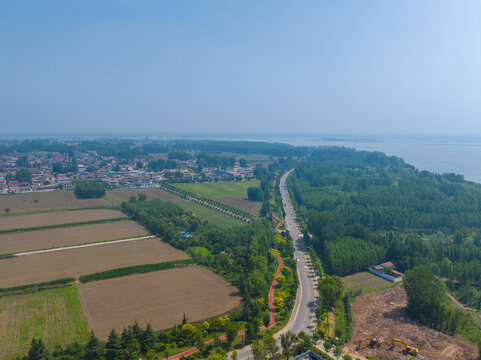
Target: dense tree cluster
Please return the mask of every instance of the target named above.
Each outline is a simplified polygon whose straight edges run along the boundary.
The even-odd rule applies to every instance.
[[[106,190],[105,184],[97,181],[80,181],[76,183],[74,193],[78,199],[96,198],[100,198],[105,196]]]
[[[152,233],[157,234],[176,248],[189,251],[195,261],[211,268],[216,272],[232,282],[239,288],[244,301],[243,318],[248,321],[259,322],[266,304],[262,307],[257,299],[266,297],[273,274],[277,264],[277,259],[270,254],[270,249],[274,248],[290,258],[293,250],[291,242],[281,241],[275,237],[267,221],[256,221],[251,225],[225,229],[211,225],[189,211],[185,211],[175,204],[157,200],[122,203],[122,210],[149,229]],[[193,236],[187,238],[181,235],[184,230]]]
[[[407,311],[410,316],[429,326],[452,335],[456,334],[459,328],[465,324],[469,320],[462,310],[451,305],[448,300],[447,295],[446,288],[443,282],[435,278],[431,270],[426,266],[418,266],[406,272],[403,285],[406,291],[408,303]]]
[[[168,153],[168,159],[171,160],[180,160],[184,161],[188,160],[192,158],[192,156],[190,153],[181,151],[172,151]]]
[[[452,174],[435,174],[425,171],[420,172],[400,159],[379,153],[362,152],[343,148],[328,148],[314,151],[308,159],[300,163],[290,181],[290,188],[299,207],[298,216],[307,219],[307,226],[314,236],[312,243],[329,271],[344,276],[385,260],[396,260],[402,270],[427,262],[426,258],[437,265],[433,270],[441,275],[462,281],[463,277],[477,283],[479,279],[475,273],[481,269],[472,254],[479,254],[480,240],[473,241],[471,234],[481,227],[481,191],[477,185],[464,181],[462,177]],[[421,239],[429,233],[434,241],[426,242]],[[446,257],[452,262],[452,266],[441,266]],[[437,238],[438,232],[445,235]]]
[[[149,162],[149,169],[152,171],[160,171],[166,169],[175,169],[177,166],[176,162],[171,160],[157,159],[158,160],[153,160]]]
[[[408,273],[408,283],[420,291],[410,291],[410,315],[435,328],[453,334],[459,331],[469,337],[476,337],[464,325],[469,321],[450,307],[446,299],[444,281],[459,299],[475,307],[481,306],[481,210],[481,191],[479,185],[465,181],[462,176],[451,174],[435,174],[425,171],[419,171],[399,158],[342,148],[326,148],[313,151],[310,157],[297,165],[294,174],[289,179],[289,184],[298,209],[298,217],[305,220],[304,226],[314,236],[305,238],[319,255],[327,272],[338,275],[345,275],[364,270],[368,267],[389,260],[396,262],[400,271],[407,271],[412,268],[423,270],[423,278],[418,270]]]

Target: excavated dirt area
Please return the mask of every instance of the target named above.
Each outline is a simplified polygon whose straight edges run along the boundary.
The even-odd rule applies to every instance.
[[[398,343],[393,349],[391,345],[391,337],[402,339],[410,345],[419,349],[418,360],[437,360],[446,359],[465,360],[477,358],[478,351],[476,347],[450,336],[416,323],[408,318],[405,309],[407,303],[406,294],[401,285],[371,294],[366,294],[359,296],[352,306],[354,317],[354,330],[352,339],[346,346],[346,352],[355,358],[360,357],[371,356],[386,360],[409,359],[409,355],[403,354],[404,345]],[[364,342],[361,349],[356,351],[359,338],[379,337],[385,341],[379,348],[373,349]]]

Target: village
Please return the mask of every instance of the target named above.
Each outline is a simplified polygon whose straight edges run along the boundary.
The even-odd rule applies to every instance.
[[[205,182],[223,180],[240,180],[253,178],[254,164],[250,163],[243,166],[237,161],[232,166],[223,168],[217,167],[199,167],[196,159],[183,160],[173,159],[170,163],[175,165],[158,171],[151,169],[149,165],[152,159],[143,158],[128,160],[112,156],[100,156],[94,151],[81,152],[75,150],[72,155],[57,152],[51,153],[9,153],[0,155],[0,194],[38,192],[61,190],[72,190],[76,181],[87,180],[103,181],[110,189],[127,188],[139,188],[156,187],[162,181],[170,180],[172,182]]]

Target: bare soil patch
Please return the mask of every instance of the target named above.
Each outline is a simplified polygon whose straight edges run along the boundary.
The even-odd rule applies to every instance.
[[[23,252],[31,250],[35,250],[46,249],[54,247],[59,247],[112,240],[139,236],[148,234],[147,230],[137,223],[133,221],[123,221],[119,222],[91,225],[81,226],[73,228],[64,228],[34,231],[0,235],[0,254]]]
[[[352,339],[346,346],[347,353],[354,357],[370,355],[385,360],[406,359],[410,356],[402,354],[403,346],[398,343],[392,350],[391,345],[391,337],[398,338],[419,349],[418,359],[430,359],[434,360],[443,359],[464,360],[477,357],[477,347],[448,335],[418,324],[408,318],[405,309],[407,303],[406,294],[401,285],[393,288],[359,296],[352,306],[354,317],[354,330]],[[385,341],[378,349],[372,349],[364,344],[360,350],[356,351],[358,340],[367,337],[379,337]]]
[[[155,330],[159,330],[169,328],[182,322],[184,312],[191,323],[230,311],[240,303],[240,298],[237,289],[210,271],[200,267],[185,267],[100,281],[84,284],[78,288],[83,310],[95,332],[99,337],[106,339],[112,327],[121,332],[124,327],[137,321],[144,327],[149,321]]]
[[[227,196],[225,197],[219,197],[214,199],[214,200],[227,205],[243,210],[255,216],[259,215],[260,210],[262,203],[260,202],[256,202],[248,200],[242,197],[232,196]]]
[[[45,226],[58,225],[72,223],[109,219],[127,217],[121,212],[116,210],[104,209],[90,209],[86,210],[65,211],[46,213],[32,214],[13,216],[8,216],[0,217],[0,230],[7,230],[28,228]]]
[[[75,277],[118,268],[144,264],[159,263],[189,258],[186,254],[163,242],[157,237],[143,240],[111,244],[107,243],[97,246],[30,255],[0,260],[0,288],[7,288],[17,286],[50,281],[62,278]]]
[[[392,284],[391,282],[369,273],[370,272],[362,272],[351,275],[342,278],[346,288],[355,290],[360,290],[363,292],[368,291],[386,286]]]
[[[147,200],[158,199],[165,201],[177,200],[178,198],[165,191],[158,188],[146,188],[142,189],[121,189],[107,192],[107,195],[111,200],[113,195],[114,202],[118,205],[125,201],[129,201],[130,197],[133,196],[137,197],[139,193],[140,194],[144,194],[147,196]]]
[[[6,214],[5,209],[8,208],[10,213],[14,213],[40,211],[45,211],[94,207],[105,206],[110,204],[103,198],[93,199],[77,199],[72,191],[52,191],[48,192],[42,192],[19,194],[0,195],[0,214]]]

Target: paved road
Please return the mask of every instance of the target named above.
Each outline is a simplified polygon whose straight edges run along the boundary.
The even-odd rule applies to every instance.
[[[295,333],[303,331],[310,335],[315,331],[315,312],[317,299],[316,288],[316,278],[311,264],[308,250],[303,240],[302,234],[296,220],[296,215],[287,190],[286,180],[292,170],[283,175],[279,184],[284,206],[286,227],[290,234],[294,242],[295,250],[295,258],[298,259],[297,266],[298,275],[300,282],[296,304],[290,320],[286,327],[279,332],[275,336],[288,331]],[[246,348],[238,353],[238,360],[252,360],[253,358],[250,348]],[[279,337],[276,341],[280,342]]]
[[[304,242],[302,234],[296,220],[296,215],[290,198],[288,192],[286,182],[287,178],[292,170],[282,176],[280,183],[280,188],[286,215],[285,219],[286,227],[290,234],[294,242],[295,250],[295,256],[298,266],[297,266],[301,295],[299,300],[299,306],[297,314],[294,314],[295,318],[289,329],[290,332],[296,333],[303,331],[310,335],[315,331],[315,312],[317,299],[316,288],[317,280],[310,261],[309,252]]]

